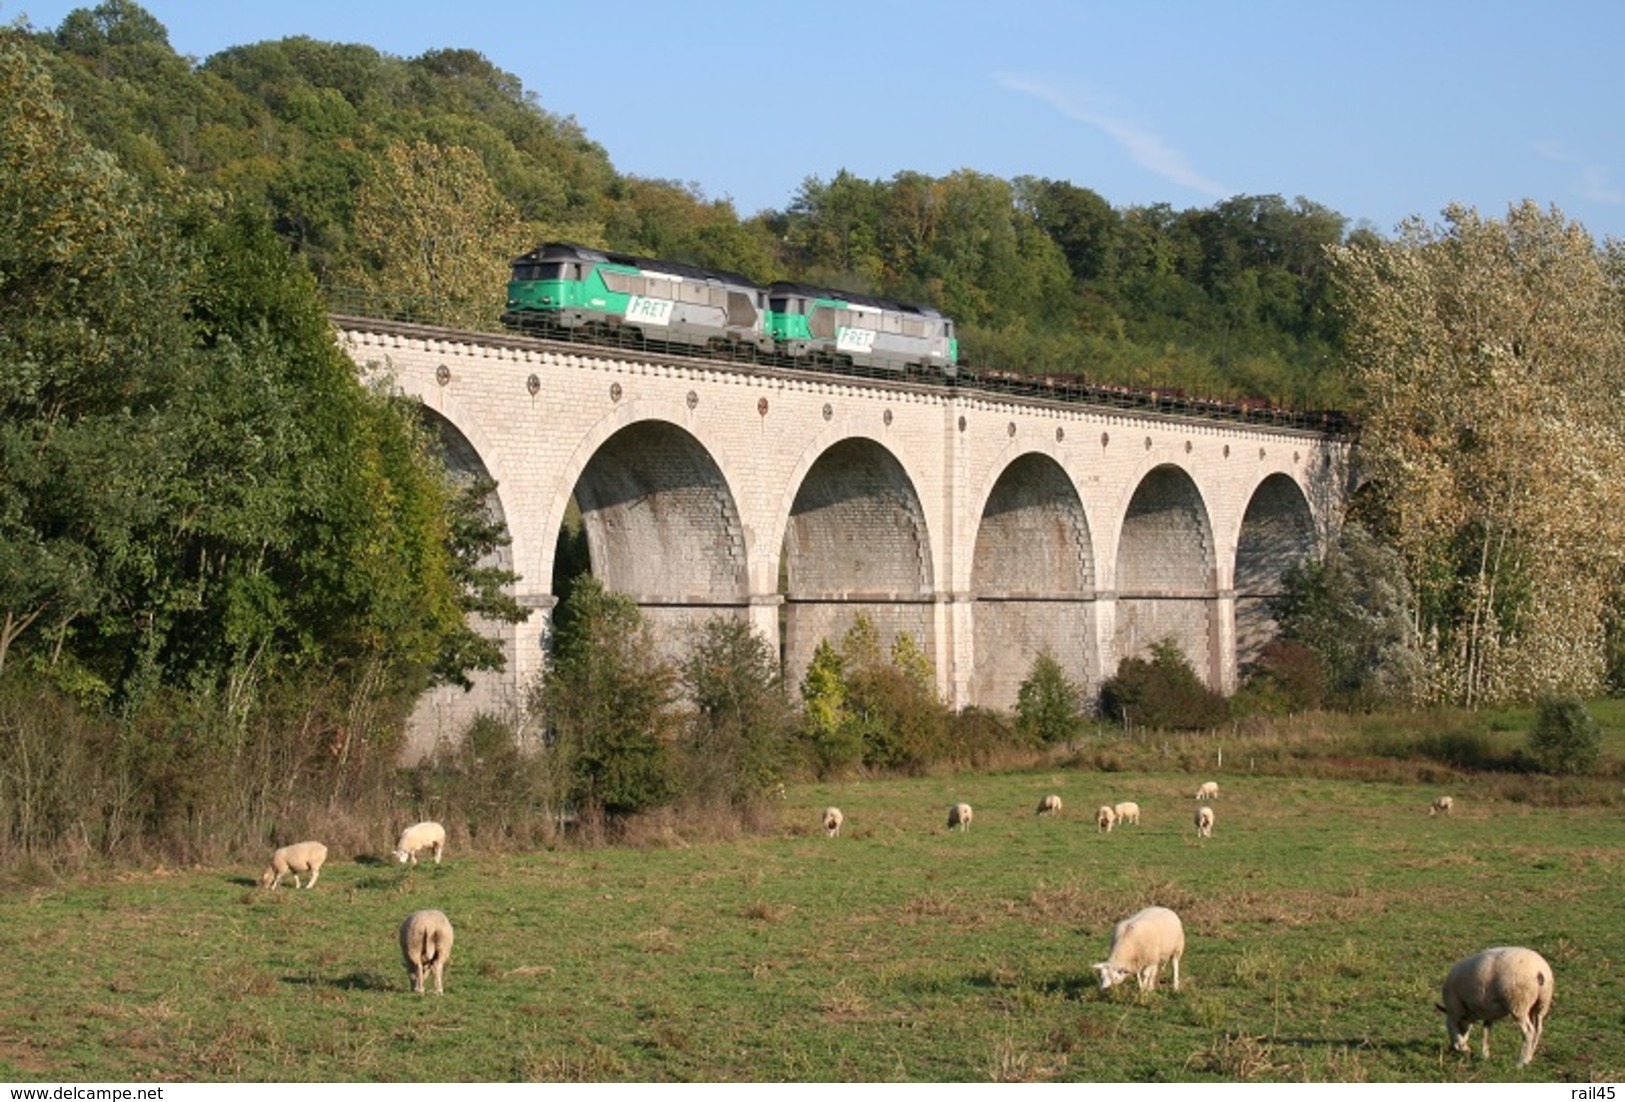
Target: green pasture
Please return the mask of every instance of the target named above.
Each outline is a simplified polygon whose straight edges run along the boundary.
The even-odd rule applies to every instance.
[[[315,890],[267,892],[254,887],[260,866],[144,870],[6,887],[0,899],[7,958],[0,990],[0,1080],[1162,1081],[1189,1080],[1619,1081],[1625,1071],[1625,801],[1568,808],[1539,807],[1454,788],[1455,815],[1427,817],[1436,786],[1218,774],[1215,837],[1198,843],[1191,822],[1198,774],[1056,770],[798,786],[787,794],[776,833],[716,843],[468,855],[453,836],[444,865],[403,869],[374,854],[334,853]],[[1557,977],[1554,1013],[1534,1064],[1516,1070],[1517,1030],[1497,1027],[1489,1061],[1446,1053],[1435,1001],[1446,968],[1462,955],[1500,944],[1530,945],[1548,957]],[[1091,963],[1105,958],[1113,921],[1153,902],[1178,910],[1189,937],[1181,990],[1098,992]],[[410,995],[394,938],[400,918],[423,906],[445,910],[457,930],[445,997]],[[1092,809],[1127,798],[1142,804],[1142,825],[1098,833]],[[947,805],[963,799],[976,808],[967,834],[944,829]],[[816,821],[827,802],[846,812],[841,837],[826,839]],[[1067,803],[1061,817],[1036,818],[1037,800],[1054,791]]]

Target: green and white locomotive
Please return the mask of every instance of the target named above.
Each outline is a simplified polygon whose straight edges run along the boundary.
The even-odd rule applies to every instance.
[[[782,281],[766,289],[735,273],[559,243],[543,244],[513,261],[502,322],[512,329],[615,343],[643,343],[731,356],[782,358],[790,363],[902,373],[918,371],[952,379],[956,372],[958,350],[952,321],[934,309]]]
[[[714,353],[771,352],[774,345],[765,325],[766,290],[734,273],[560,243],[543,245],[514,260],[502,322],[511,328],[544,333],[579,333],[611,343],[646,340],[693,347]]]
[[[779,351],[795,358],[809,358],[816,362],[844,362],[898,372],[918,371],[953,378],[957,365],[957,344],[953,322],[935,309],[788,282],[775,282],[768,290],[767,326]]]

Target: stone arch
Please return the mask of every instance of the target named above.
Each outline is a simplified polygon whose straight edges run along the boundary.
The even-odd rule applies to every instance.
[[[1308,500],[1298,482],[1282,472],[1266,476],[1248,500],[1237,541],[1234,580],[1236,629],[1236,659],[1238,671],[1257,658],[1262,647],[1276,634],[1277,626],[1269,611],[1269,600],[1282,592],[1282,580],[1287,570],[1315,553],[1317,545],[1315,520]]]
[[[1211,520],[1198,486],[1187,471],[1173,464],[1161,464],[1146,473],[1136,487],[1123,518],[1115,559],[1116,601],[1114,648],[1118,658],[1143,655],[1153,644],[1171,637],[1197,672],[1216,688],[1224,680],[1216,608],[1216,559]]]
[[[403,761],[416,761],[428,757],[440,741],[459,739],[475,716],[482,714],[512,716],[521,708],[521,688],[513,677],[524,626],[493,622],[474,617],[469,622],[481,634],[501,642],[506,669],[502,671],[474,671],[470,678],[473,686],[466,690],[456,685],[439,685],[420,697],[407,724],[408,739],[402,750]],[[418,405],[418,415],[431,433],[437,450],[454,480],[465,484],[481,478],[497,481],[479,448],[450,417],[429,405]],[[513,571],[514,551],[511,543],[496,549],[482,560],[481,566]],[[502,499],[503,488],[500,483],[485,497],[485,507],[490,516],[506,525],[508,514]]]
[[[790,505],[783,546],[784,648],[786,675],[792,684],[798,684],[820,639],[838,642],[860,613],[872,619],[887,647],[903,631],[912,634],[928,655],[935,647],[931,545],[923,508],[914,484],[896,457],[882,445],[866,437],[849,437],[831,444],[808,468]]]
[[[665,648],[676,653],[684,625],[718,614],[745,615],[748,571],[746,544],[735,498],[715,460],[695,436],[671,422],[641,419],[616,430],[595,449],[575,481],[574,494],[586,536],[593,573],[610,589],[632,597],[650,620]]]
[[[970,698],[981,707],[1013,709],[1020,685],[1038,654],[1048,650],[1072,679],[1087,686],[1092,679],[1095,629],[1095,574],[1092,542],[1083,504],[1070,477],[1055,459],[1039,452],[1018,456],[1001,472],[988,495],[975,534],[970,589],[975,596],[973,634],[974,654]]]
[[[427,406],[420,406],[420,416],[433,434],[442,460],[456,481],[463,485],[482,478],[496,482],[496,477],[490,470],[481,453],[461,428],[439,412]],[[507,513],[502,501],[502,488],[500,482],[486,498],[486,508],[491,517],[507,526]],[[481,565],[513,570],[514,555],[511,544],[498,549]]]

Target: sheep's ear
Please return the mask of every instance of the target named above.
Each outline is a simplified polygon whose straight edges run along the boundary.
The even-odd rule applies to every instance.
[[[1435,1009],[1439,1012],[1448,1015],[1449,1011],[1445,1007],[1438,1003],[1435,1003]]]

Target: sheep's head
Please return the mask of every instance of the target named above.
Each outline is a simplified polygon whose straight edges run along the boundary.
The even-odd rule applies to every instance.
[[[407,852],[403,850],[396,850],[393,854],[394,858],[400,863],[405,864],[408,860],[409,856]]]
[[[1445,1022],[1448,1038],[1453,1049],[1459,1052],[1470,1052],[1469,1035],[1472,1022],[1454,1017],[1445,1006],[1435,1003],[1435,1009],[1445,1015]]]
[[[1100,962],[1091,966],[1100,974],[1100,990],[1104,991],[1121,982],[1132,974],[1129,970],[1120,967],[1107,962]]]
[[[269,887],[273,882],[275,878],[275,869],[269,866],[258,880],[261,887]]]

